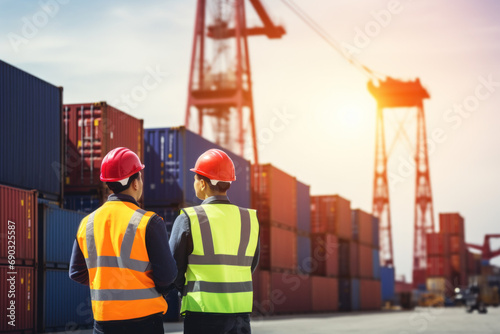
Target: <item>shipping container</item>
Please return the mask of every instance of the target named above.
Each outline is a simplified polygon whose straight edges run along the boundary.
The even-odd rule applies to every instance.
[[[83,212],[86,213],[90,213],[96,210],[105,202],[106,198],[96,193],[95,194],[87,193],[71,193],[66,195],[65,193],[63,207],[68,210]]]
[[[317,312],[328,312],[337,311],[339,305],[338,292],[339,294],[338,285],[338,279],[334,278],[317,276],[311,276],[310,280],[311,284],[311,297],[312,311]]]
[[[0,245],[0,264],[35,265],[36,261],[37,249],[38,222],[37,213],[37,191],[28,191],[16,188],[0,185]]]
[[[182,127],[145,129],[145,163],[146,167],[144,171],[144,203],[146,207],[179,206],[186,207],[201,204],[201,200],[196,197],[193,186],[195,174],[189,170],[195,166],[196,161],[201,154],[211,148],[222,149],[221,147]],[[223,149],[230,157],[235,165],[236,181],[232,183],[227,196],[233,204],[246,208],[250,208],[250,162],[227,150]]]
[[[310,312],[311,308],[311,283],[309,275],[301,275],[286,273],[271,272],[271,291],[270,300],[273,305],[275,314],[286,313],[299,313]]]
[[[426,269],[413,269],[412,274],[412,279],[413,277],[412,283],[414,288],[416,289],[423,284],[425,284],[427,271]]]
[[[373,279],[373,257],[372,248],[363,244],[359,244],[358,249],[358,273],[360,278],[364,278]],[[370,222],[371,224],[371,219]]]
[[[16,266],[12,268],[6,265],[0,265],[0,277],[2,284],[2,288],[0,292],[0,306],[3,314],[5,314],[0,322],[0,332],[30,333],[35,333],[36,323],[36,311],[35,307],[36,293],[36,276],[34,267],[24,267]]]
[[[311,256],[311,240],[309,236],[303,236],[297,235],[297,259],[298,269],[299,273],[307,274],[310,273],[312,268],[314,264],[314,260]]]
[[[45,332],[58,331],[72,331],[83,328],[91,328],[93,325],[93,315],[89,287],[80,284],[71,280],[68,276],[68,270],[52,269],[48,269],[40,273],[42,283],[39,287],[38,312],[38,325],[39,331]]]
[[[385,302],[391,302],[391,304],[394,300],[395,287],[395,283],[394,268],[392,267],[385,267],[385,266],[380,268],[381,278],[381,286],[382,300],[385,304]]]
[[[339,277],[345,277],[343,278],[352,277],[350,278],[358,277],[359,273],[359,255],[358,244],[354,242],[340,239],[338,240],[339,248]]]
[[[63,166],[64,162],[62,146],[63,140],[61,113],[62,105],[62,89],[46,82],[0,60],[0,155],[3,161],[8,161],[13,168],[0,168],[0,183],[29,190],[37,189],[42,197],[60,200],[62,194]]]
[[[372,243],[373,247],[378,249],[380,247],[379,236],[379,218],[372,216],[372,228],[373,232],[372,239]]]
[[[373,247],[373,237],[374,233],[373,226],[373,216],[365,211],[358,209],[352,210],[352,226],[353,230],[357,230],[358,238],[359,243]]]
[[[313,273],[318,276],[336,277],[339,273],[339,248],[338,239],[335,235],[322,233],[320,234],[311,234],[311,253],[312,261],[311,265]]]
[[[381,288],[380,281],[375,280],[363,279],[359,279],[360,299],[360,310],[377,310],[381,309],[382,305]]]
[[[181,213],[181,208],[175,207],[146,207],[145,210],[154,212],[160,216],[164,221],[166,225],[169,238],[173,227],[175,220]]]
[[[410,283],[403,281],[396,280],[395,283],[395,293],[401,293],[410,292],[410,294],[413,288],[413,287],[412,283]]]
[[[372,249],[372,258],[373,274],[373,278],[376,280],[380,280],[380,267],[381,269],[380,262],[380,254],[378,249]]]
[[[458,235],[450,235],[449,237],[450,249],[450,253],[462,254],[466,251],[465,242],[464,236]]]
[[[338,195],[325,195],[321,196],[311,196],[311,233],[331,233],[341,238],[349,240],[352,239],[353,230],[352,230],[350,202]]]
[[[259,268],[264,270],[279,269],[293,271],[297,269],[297,236],[296,232],[285,229],[278,226],[260,225],[260,253]]]
[[[446,234],[438,233],[426,233],[426,240],[427,256],[448,256],[450,247],[449,244],[450,236]]]
[[[88,214],[84,213],[62,209],[54,205],[42,204],[39,206],[40,238],[39,243],[41,247],[40,250],[40,263],[43,263],[43,266],[51,268],[69,268],[69,264],[73,246],[79,226],[82,220]]]
[[[252,165],[252,208],[257,209],[258,219],[261,224],[265,224],[274,223],[283,225],[291,229],[297,229],[297,180],[292,176],[269,164],[264,165]]]
[[[303,232],[310,233],[311,229],[310,199],[310,186],[303,183],[299,181],[297,181],[296,191],[297,195],[297,201],[296,199],[297,207],[297,228],[299,232]]]
[[[105,191],[106,187],[100,180],[100,169],[103,157],[111,150],[118,147],[126,147],[133,151],[144,161],[144,146],[143,121],[127,114],[109,105],[105,101],[95,103],[69,104],[63,106],[63,116],[65,140],[65,155],[66,159],[65,180],[65,192],[84,192],[98,189]]]
[[[339,279],[339,311],[356,311],[360,309],[360,288],[358,279]]]
[[[274,312],[274,308],[272,304],[270,295],[271,291],[271,275],[270,271],[257,269],[254,272],[252,276],[253,286],[253,314],[258,315],[269,315]]]
[[[427,277],[448,277],[450,274],[450,262],[449,257],[443,256],[427,256]]]
[[[463,236],[465,235],[464,224],[464,218],[458,213],[439,213],[440,233],[447,234]]]
[[[450,284],[445,277],[434,277],[430,278],[427,278],[426,283],[426,287],[429,292],[437,293],[440,294],[444,294],[450,290],[451,288]]]

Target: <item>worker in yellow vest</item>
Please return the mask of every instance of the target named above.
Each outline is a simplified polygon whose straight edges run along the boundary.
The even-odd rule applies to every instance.
[[[109,152],[102,161],[100,180],[106,182],[112,193],[101,207],[83,219],[77,232],[70,265],[70,278],[82,284],[89,285],[94,319],[94,333],[164,333],[162,316],[167,310],[167,304],[164,297],[177,274],[177,268],[167,243],[168,237],[165,223],[157,214],[140,209],[138,202],[142,195],[143,188],[142,171],[145,167],[136,154],[127,148],[119,147]]]
[[[234,164],[226,153],[217,149],[210,149],[201,155],[192,169],[194,173],[194,187],[197,197],[203,201],[201,205],[183,209],[182,214],[178,216],[174,223],[169,244],[177,264],[178,274],[174,284],[182,294],[181,313],[184,317],[184,333],[218,333],[251,333],[250,318],[253,303],[252,274],[258,264],[259,254],[259,226],[255,210],[239,207],[230,203],[227,193],[232,181],[236,181]]]

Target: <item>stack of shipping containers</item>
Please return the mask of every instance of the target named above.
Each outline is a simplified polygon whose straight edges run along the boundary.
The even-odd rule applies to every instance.
[[[359,308],[362,310],[375,310],[381,308],[382,300],[381,292],[380,271],[379,246],[378,219],[370,214],[359,209],[352,210],[353,241],[357,243],[358,265],[357,273],[359,278]]]
[[[357,299],[359,287],[355,282],[356,289],[352,289],[350,269],[354,269],[355,265],[350,263],[354,260],[353,254],[345,247],[350,248],[352,231],[351,226],[351,213],[349,201],[337,195],[324,195],[320,196],[311,196],[311,237],[312,252],[315,268],[314,273],[318,282],[316,288],[315,295],[322,299],[323,311],[335,311],[339,309],[346,310],[346,306],[351,304],[351,299]],[[324,291],[322,296],[320,290]]]
[[[308,275],[297,275],[297,181],[294,177],[269,164],[252,166],[252,203],[251,207],[257,210],[257,214],[260,225],[260,259],[258,269],[254,274],[255,281],[254,288],[254,312],[262,314],[304,312],[310,310],[310,283]],[[276,298],[277,293],[280,297]]]
[[[451,282],[456,286],[463,286],[467,284],[467,252],[465,244],[465,226],[463,217],[456,213],[443,213],[439,215],[440,229],[440,233],[441,233],[449,238],[449,249],[451,270],[450,275]]]
[[[443,295],[452,292],[451,285],[446,283],[450,277],[450,266],[449,241],[450,239],[448,235],[440,233],[428,233],[426,236],[427,260],[426,276],[427,276],[426,286],[428,291]]]
[[[7,317],[0,322],[0,332],[34,332],[36,328],[37,274],[39,266],[38,253],[38,198],[60,201],[63,195],[61,182],[63,170],[61,113],[62,101],[62,89],[52,85],[0,60],[0,155],[4,164],[0,170],[0,243],[3,247],[0,251],[0,279],[7,288],[3,290],[0,300],[1,308],[7,311]]]
[[[163,218],[167,225],[167,229],[170,234],[174,222],[182,208],[201,204],[201,200],[197,198],[193,187],[194,175],[189,169],[194,167],[197,159],[205,151],[212,148],[222,149],[221,147],[182,127],[165,128],[145,129],[144,134],[145,149],[144,160],[145,167],[144,174],[144,203],[145,209],[155,212]],[[244,159],[225,149],[235,165],[236,181],[232,183],[227,196],[234,205],[250,208],[250,163]],[[170,308],[163,319],[167,321],[178,321],[180,303],[177,291],[173,289],[166,298]]]

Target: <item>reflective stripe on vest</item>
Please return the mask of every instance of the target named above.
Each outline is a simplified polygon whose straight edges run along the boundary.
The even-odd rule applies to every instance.
[[[130,258],[132,248],[136,233],[137,228],[146,211],[139,208],[133,215],[128,224],[121,246],[119,257],[109,256],[97,256],[94,234],[94,222],[95,212],[91,213],[88,219],[86,227],[86,240],[89,257],[86,260],[87,267],[88,269],[100,267],[112,267],[132,269],[133,270],[143,272],[151,270],[151,263]]]
[[[186,282],[184,287],[181,314],[187,311],[200,312],[227,313],[240,313],[251,312],[253,299],[251,266],[255,252],[258,236],[258,222],[254,211],[227,204],[208,204],[185,209],[184,212],[190,217],[193,242],[193,252],[188,257],[188,267],[186,273]],[[214,239],[220,242],[226,238],[231,241],[223,245],[214,245]],[[217,231],[218,235],[212,235],[212,231]],[[225,252],[230,254],[219,254]]]

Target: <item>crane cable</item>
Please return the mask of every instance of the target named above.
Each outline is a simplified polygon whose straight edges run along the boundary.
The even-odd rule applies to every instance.
[[[293,12],[307,25],[315,32],[328,44],[334,49],[345,59],[352,65],[362,72],[366,76],[371,80],[377,82],[380,78],[380,76],[377,76],[371,69],[366,66],[362,64],[357,60],[351,56],[348,56],[344,50],[340,47],[338,42],[334,39],[313,19],[302,9],[292,0],[280,0]]]

